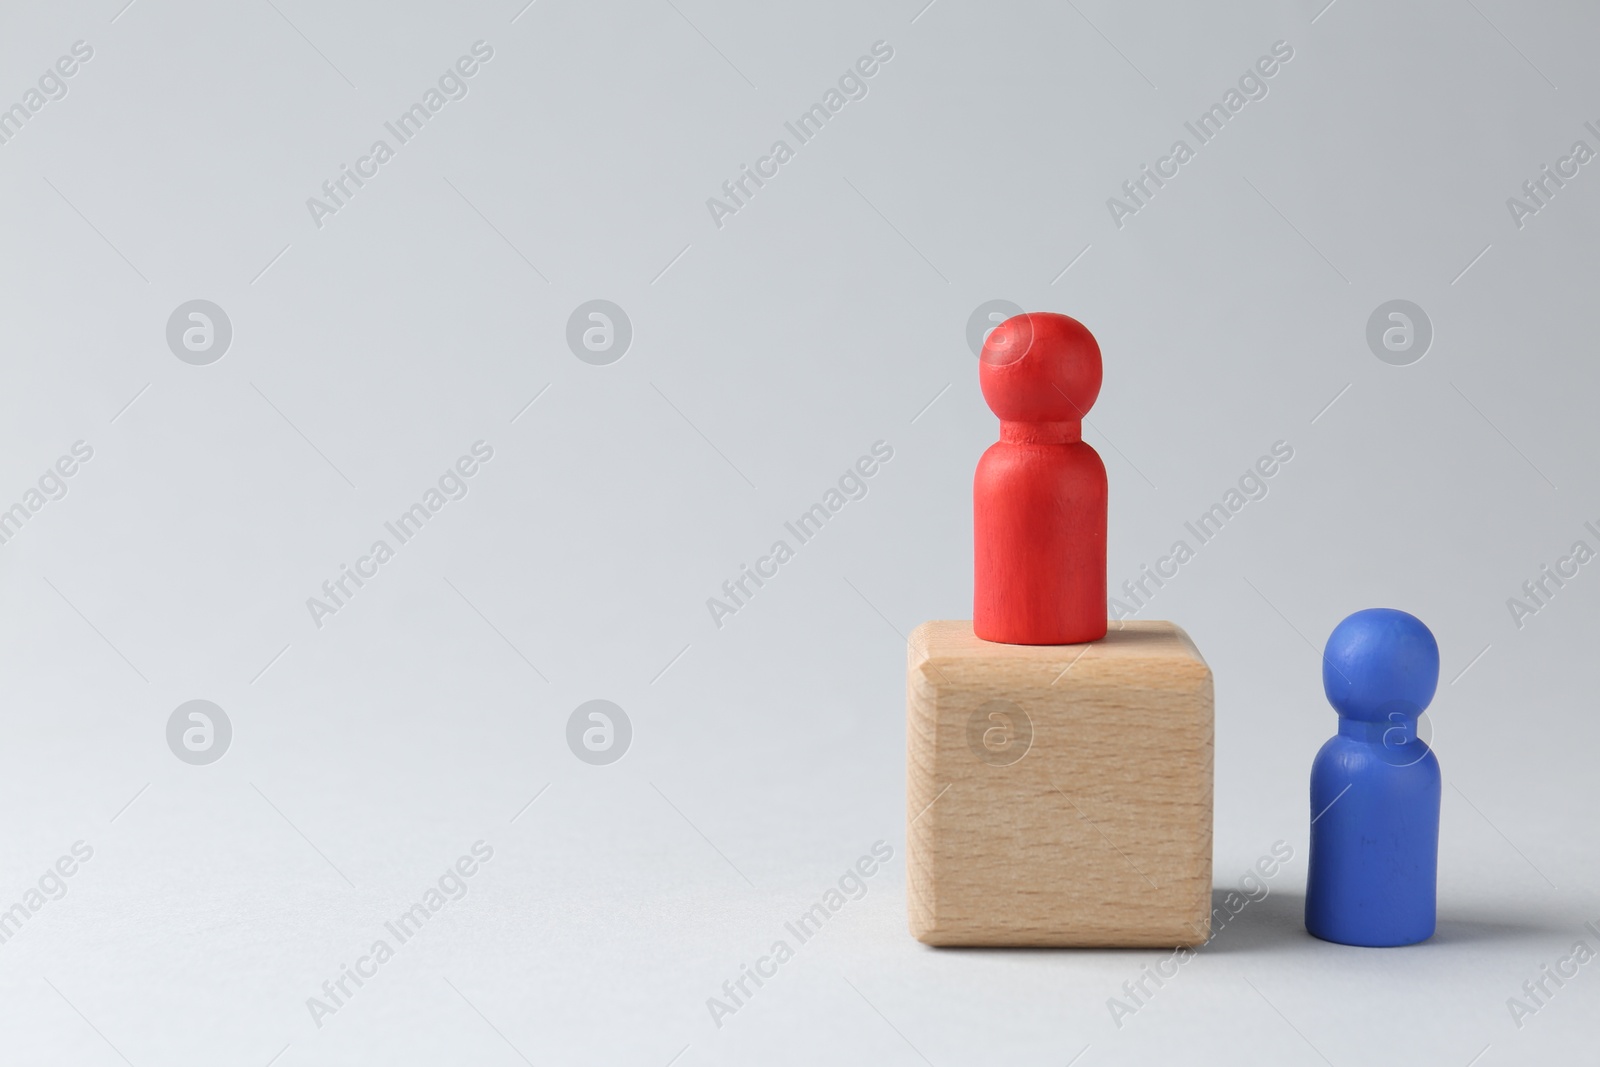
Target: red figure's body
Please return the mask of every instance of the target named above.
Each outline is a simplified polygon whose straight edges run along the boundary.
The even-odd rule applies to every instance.
[[[981,639],[999,643],[1038,645],[1082,643],[1102,638],[1106,633],[1107,479],[1097,451],[1081,440],[1081,421],[1098,396],[1102,378],[1101,355],[1093,336],[1078,321],[1060,314],[1032,313],[1011,318],[991,332],[981,355],[980,382],[986,402],[1001,420],[1000,439],[982,455],[974,479],[975,559],[974,633]]]

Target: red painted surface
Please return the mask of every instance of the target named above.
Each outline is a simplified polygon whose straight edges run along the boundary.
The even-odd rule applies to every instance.
[[[974,632],[983,640],[1014,644],[1067,644],[1097,640],[1106,634],[1107,481],[1103,463],[1095,450],[1081,440],[1081,421],[1097,398],[1102,380],[1101,354],[1094,338],[1082,324],[1062,314],[1030,313],[1008,319],[989,334],[980,359],[980,382],[986,402],[1000,419],[1000,438],[980,459],[974,479],[975,555]]]

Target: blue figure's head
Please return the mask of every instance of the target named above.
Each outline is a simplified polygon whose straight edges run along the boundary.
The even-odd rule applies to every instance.
[[[1329,637],[1323,657],[1323,680],[1327,698],[1342,718],[1374,722],[1391,722],[1396,712],[1411,718],[1421,714],[1436,693],[1439,670],[1439,654],[1436,640],[1424,623],[1406,612],[1387,608],[1372,608],[1356,612],[1343,620]]]

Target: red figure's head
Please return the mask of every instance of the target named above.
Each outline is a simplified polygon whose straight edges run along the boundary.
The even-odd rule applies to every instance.
[[[1101,352],[1093,336],[1079,321],[1065,315],[1035,312],[1014,316],[996,327],[986,340],[980,358],[980,384],[987,404],[1001,420],[1020,422],[1080,422],[1094,403],[1102,383]]]

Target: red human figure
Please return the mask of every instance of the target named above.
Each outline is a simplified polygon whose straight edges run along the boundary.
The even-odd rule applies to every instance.
[[[979,460],[974,481],[975,555],[974,633],[981,639],[1000,643],[1038,645],[1082,643],[1102,638],[1106,632],[1107,479],[1099,454],[1081,439],[1081,421],[1098,396],[1102,380],[1101,354],[1093,335],[1078,321],[1061,314],[1030,313],[1010,318],[991,332],[981,354],[980,383],[986,402],[1001,421],[999,439]]]

